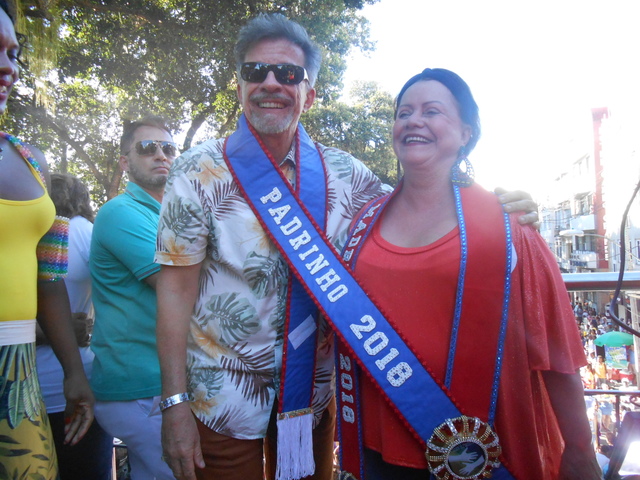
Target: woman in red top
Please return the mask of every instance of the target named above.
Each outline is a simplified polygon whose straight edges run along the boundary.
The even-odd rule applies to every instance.
[[[520,226],[515,217],[504,219],[496,197],[470,181],[471,168],[466,159],[480,135],[478,108],[466,83],[454,73],[443,69],[428,69],[408,80],[398,96],[393,134],[394,148],[406,175],[384,207],[357,258],[355,276],[434,378],[445,389],[463,414],[490,423],[501,441],[501,462],[515,479],[557,479],[594,480],[602,478],[592,447],[579,369],[586,362],[574,317],[559,270],[545,242],[533,228]],[[362,375],[362,416],[366,479],[429,478],[424,439],[418,441],[368,376]],[[496,331],[503,317],[507,330],[502,344]],[[497,381],[493,381],[498,350],[503,363]],[[508,310],[502,311],[506,285],[510,285]],[[454,194],[452,175],[466,185]],[[506,247],[506,227],[510,228],[513,248]],[[511,250],[511,270],[503,256]],[[463,259],[466,276],[460,281]],[[455,324],[457,343],[451,341]],[[429,405],[424,405],[424,415],[430,415]],[[491,399],[494,392],[497,399],[495,410]],[[463,476],[438,478],[480,478]],[[467,165],[466,175],[460,165]],[[448,363],[452,354],[456,362]]]

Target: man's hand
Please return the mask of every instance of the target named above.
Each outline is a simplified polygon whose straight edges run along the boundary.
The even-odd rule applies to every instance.
[[[527,192],[521,191],[507,191],[501,188],[495,188],[495,194],[499,195],[499,199],[502,204],[505,211],[509,213],[514,212],[526,212],[518,218],[518,222],[523,225],[527,224],[531,224],[537,229],[539,228],[538,205]]]
[[[66,399],[65,418],[65,437],[64,444],[74,445],[79,442],[89,429],[94,418],[94,397],[83,370],[79,374],[64,378],[64,394]]]
[[[162,433],[163,459],[170,467],[177,480],[196,480],[194,466],[203,469],[205,465],[200,445],[200,439],[195,420],[187,402],[170,407],[163,412]]]

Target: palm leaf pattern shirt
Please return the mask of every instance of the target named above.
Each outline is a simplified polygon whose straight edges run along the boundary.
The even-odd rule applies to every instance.
[[[210,428],[222,434],[241,439],[264,438],[279,386],[281,369],[288,276],[288,266],[263,230],[235,183],[223,158],[224,139],[208,141],[188,150],[174,162],[167,183],[160,216],[156,257],[158,263],[177,266],[202,263],[198,295],[191,320],[187,351],[188,387],[194,398],[191,407],[195,415]],[[327,236],[338,250],[342,247],[352,218],[366,202],[389,191],[372,172],[359,161],[343,151],[317,145],[326,165],[328,192]],[[313,407],[317,421],[332,398],[334,381],[332,337],[324,321],[319,330]],[[290,154],[283,164],[283,169],[291,182],[295,172]]]

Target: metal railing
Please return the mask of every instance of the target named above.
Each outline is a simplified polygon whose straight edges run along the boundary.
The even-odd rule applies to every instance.
[[[614,427],[616,432],[619,430],[621,417],[620,418],[621,404],[621,397],[625,396],[629,396],[631,398],[638,398],[640,401],[640,390],[631,391],[625,390],[609,390],[589,389],[584,391],[585,396],[593,396],[606,395],[615,396],[615,403],[614,407],[615,413],[615,418]]]
[[[640,389],[632,390],[611,390],[589,389],[584,392],[585,396],[595,397],[605,395],[615,397],[614,409],[615,413],[612,432],[615,436],[609,465],[610,469],[605,476],[605,480],[611,480],[619,478],[618,471],[623,462],[631,441],[640,434],[636,425],[632,426],[633,431],[621,436],[621,401],[622,397],[628,397],[632,405],[638,406],[634,399],[640,400]],[[575,292],[580,291],[585,292],[612,291],[616,290],[619,272],[591,272],[589,273],[568,273],[562,274],[567,290]],[[622,284],[621,290],[628,292],[632,290],[640,291],[640,271],[625,271]],[[600,447],[600,427],[597,416],[593,417],[596,447]],[[626,422],[630,424],[626,428],[631,431],[631,422]]]
[[[590,272],[588,273],[563,273],[562,276],[568,291],[592,291],[615,290],[618,280],[619,272]],[[640,290],[640,272],[636,271],[625,271],[622,287],[622,290]]]

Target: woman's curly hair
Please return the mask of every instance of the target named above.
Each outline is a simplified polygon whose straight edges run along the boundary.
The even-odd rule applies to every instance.
[[[61,173],[51,173],[51,188],[50,195],[56,209],[57,214],[65,217],[72,218],[76,216],[81,216],[92,222],[95,215],[90,203],[91,201],[87,187],[77,178],[69,174]]]

